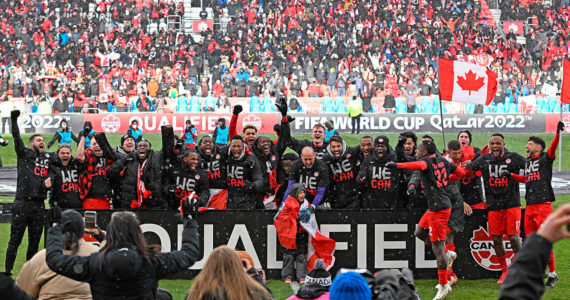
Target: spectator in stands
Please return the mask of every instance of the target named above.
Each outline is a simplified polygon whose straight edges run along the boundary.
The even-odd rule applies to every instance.
[[[413,113],[415,112],[416,102],[416,98],[418,95],[420,91],[420,89],[416,88],[413,83],[412,81],[408,81],[408,84],[407,84],[404,92],[403,93],[406,99],[407,111],[407,113]]]
[[[16,283],[24,291],[34,297],[41,299],[92,299],[89,284],[80,282],[61,275],[57,274],[50,270],[46,262],[46,255],[47,251],[43,249],[26,262],[20,271]],[[82,238],[84,234],[84,221],[82,215],[78,212],[74,210],[66,210],[61,214],[62,227],[63,253],[66,255],[75,255],[86,257],[99,251],[99,247],[91,243],[88,243]]]
[[[195,279],[193,284],[189,291],[188,299],[226,299],[230,300],[253,299],[262,299],[266,300],[273,299],[271,292],[264,284],[261,276],[255,269],[249,260],[244,258],[240,259],[236,251],[226,246],[220,246],[213,250],[203,268]]]

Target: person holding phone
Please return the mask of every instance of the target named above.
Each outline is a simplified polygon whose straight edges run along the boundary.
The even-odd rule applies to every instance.
[[[103,299],[155,299],[158,286],[158,280],[187,269],[197,260],[200,250],[199,243],[197,215],[199,206],[197,201],[193,198],[183,202],[180,214],[183,223],[182,244],[180,250],[166,253],[155,253],[147,245],[137,217],[132,211],[122,211],[113,213],[106,232],[106,244],[97,252],[88,257],[64,254],[64,248],[62,231],[67,226],[59,220],[56,225],[49,229],[46,240],[46,261],[49,268],[53,271],[74,280],[89,283],[92,294],[94,300]]]

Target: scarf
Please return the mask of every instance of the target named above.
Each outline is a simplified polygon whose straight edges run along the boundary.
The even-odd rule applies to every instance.
[[[145,159],[145,161],[140,164],[138,168],[137,175],[137,200],[132,201],[131,206],[132,209],[138,209],[136,208],[146,209],[146,205],[142,205],[144,199],[148,198],[152,193],[151,191],[147,191],[145,187],[145,185],[142,179],[143,171],[144,168],[148,160],[149,159]]]

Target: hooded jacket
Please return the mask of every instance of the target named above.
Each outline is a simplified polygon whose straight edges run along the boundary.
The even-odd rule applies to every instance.
[[[328,166],[329,172],[330,184],[327,190],[327,198],[331,204],[331,208],[344,208],[348,205],[358,200],[357,178],[358,172],[358,154],[354,148],[347,147],[345,140],[343,142],[343,151],[338,158],[333,155],[330,148],[330,143],[327,148],[327,152],[323,158],[323,162]]]
[[[196,220],[185,220],[185,227],[182,233],[182,243],[181,250],[151,255],[150,261],[146,260],[132,245],[126,243],[123,247],[109,250],[105,257],[105,264],[100,264],[103,257],[100,252],[94,253],[88,257],[83,257],[63,254],[62,229],[57,225],[48,230],[46,253],[46,262],[50,269],[55,272],[75,280],[89,283],[94,300],[104,299],[109,300],[117,299],[138,300],[155,300],[159,280],[187,269],[197,260],[199,252],[199,238]]]
[[[207,174],[209,183],[209,189],[226,189],[226,162],[227,156],[222,154],[221,149],[214,144],[212,147],[210,155],[206,155],[202,150],[200,146],[203,139],[201,139],[198,144],[197,150],[199,155],[199,161],[198,168],[203,170]]]
[[[404,204],[399,201],[401,192],[406,186],[402,170],[397,169],[391,170],[385,167],[386,163],[396,161],[396,157],[389,147],[388,148],[386,156],[382,158],[378,157],[375,151],[365,158],[360,167],[358,178],[359,183],[364,186],[364,192],[361,203],[361,208],[368,209],[374,208],[379,209],[391,209],[404,207]]]
[[[110,179],[120,181],[121,199],[121,207],[130,209],[132,201],[137,199],[137,175],[140,162],[136,152],[133,152],[128,155],[120,159],[109,168],[107,172]],[[146,207],[150,209],[167,209],[167,204],[162,197],[161,182],[161,174],[160,159],[157,159],[155,152],[149,149],[146,159],[146,163],[143,169],[142,181],[143,181],[146,189],[152,192],[149,198],[144,200]]]
[[[230,209],[255,209],[255,195],[263,190],[263,180],[259,163],[255,157],[250,151],[244,143],[244,148],[239,158],[233,158],[229,147],[227,146],[223,148],[222,152],[227,157],[226,166],[227,175],[226,182],[226,186],[228,191],[227,208]]]
[[[278,187],[277,180],[277,168],[280,163],[280,159],[287,147],[286,143],[282,140],[277,140],[277,144],[271,143],[269,155],[264,155],[262,151],[257,147],[259,139],[255,141],[252,150],[259,163],[263,180],[263,190],[257,195],[258,199],[256,202],[257,208],[265,208],[263,203],[265,195],[274,195]]]

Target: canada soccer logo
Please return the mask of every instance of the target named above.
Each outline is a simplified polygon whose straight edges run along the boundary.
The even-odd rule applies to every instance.
[[[256,127],[259,130],[261,127],[262,123],[261,119],[257,116],[253,114],[249,114],[249,115],[243,118],[242,123],[242,127],[244,127],[248,125],[252,125]]]
[[[570,131],[570,115],[565,115],[563,119],[564,120],[562,120],[565,125],[565,129],[564,130],[565,133],[569,133]]]
[[[493,247],[493,239],[483,227],[481,227],[477,230],[473,231],[473,236],[470,243],[471,253],[474,259],[479,265],[488,270],[495,271],[500,271],[501,269],[497,256]],[[503,240],[507,265],[511,264],[514,257],[514,252],[512,249],[508,236],[505,235]]]
[[[101,122],[101,126],[104,132],[107,133],[115,133],[119,130],[121,123],[120,118],[112,114],[110,114],[102,118]]]

